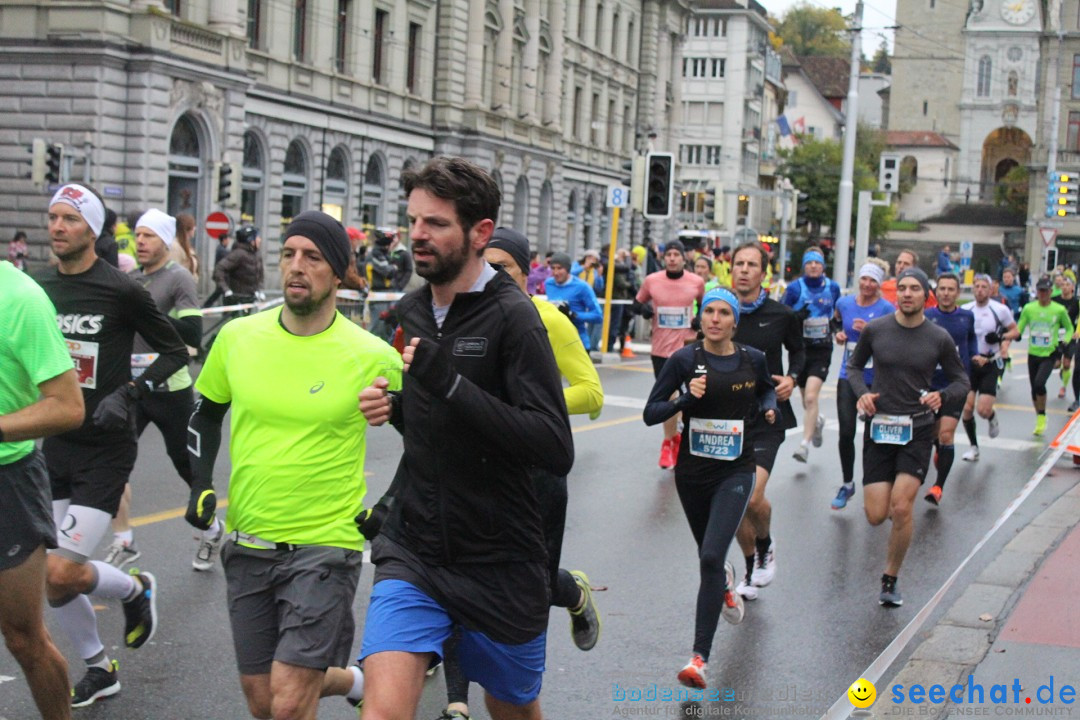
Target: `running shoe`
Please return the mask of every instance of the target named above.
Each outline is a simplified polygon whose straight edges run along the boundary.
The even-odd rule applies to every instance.
[[[837,510],[845,508],[848,502],[855,495],[854,484],[850,488],[846,485],[842,485],[839,490],[836,496],[831,503],[832,509]]]
[[[157,592],[156,581],[153,575],[149,573],[140,572],[136,569],[132,569],[128,572],[141,584],[142,590],[135,598],[122,604],[125,620],[125,645],[130,648],[140,648],[154,636],[157,623],[156,598]]]
[[[707,688],[705,675],[707,664],[700,655],[695,654],[683,669],[679,672],[677,677],[679,682],[685,686],[703,689]]]
[[[813,447],[821,447],[823,442],[823,430],[825,426],[825,418],[819,414],[816,421],[814,433],[812,439]]]
[[[762,587],[769,585],[774,579],[776,567],[774,546],[776,545],[772,542],[767,551],[763,554],[757,554],[756,563],[752,576],[752,581],[755,586]]]
[[[660,469],[672,469],[675,465],[675,457],[676,447],[673,446],[672,439],[665,438],[662,445],[659,462]]]
[[[442,713],[434,720],[471,720],[469,715],[456,710],[443,710]]]
[[[568,609],[571,617],[571,635],[576,646],[581,650],[586,651],[590,650],[596,645],[601,629],[601,620],[592,595],[592,590],[587,575],[582,571],[577,570],[569,572],[584,595],[584,603],[580,609],[576,611]]]
[[[725,562],[725,579],[724,604],[722,610],[722,615],[725,620],[731,624],[738,624],[742,622],[744,615],[744,605],[743,598],[733,589],[735,585],[735,572],[734,567],[731,562]]]
[[[218,552],[224,535],[224,525],[220,525],[217,536],[209,540],[204,533],[198,536],[199,544],[194,558],[192,564],[193,569],[197,571],[203,572],[212,570],[214,563],[214,559]]]
[[[1075,401],[1069,405],[1067,410],[1071,413],[1075,413],[1080,407],[1080,401]]]
[[[942,487],[935,485],[931,487],[923,498],[928,502],[936,506],[939,505],[942,495]]]
[[[962,460],[970,462],[975,462],[979,460],[980,454],[980,449],[976,446],[972,446],[969,450],[965,451],[962,456]]]
[[[425,672],[425,677],[429,678],[434,676],[443,665],[443,661],[436,656],[430,661],[428,669]]]
[[[739,583],[735,590],[737,594],[744,599],[752,601],[758,599],[758,588],[754,585],[749,577],[744,577]]]
[[[1044,414],[1037,414],[1035,427],[1033,431],[1033,436],[1042,436],[1045,432],[1047,424],[1047,416]]]
[[[119,569],[125,565],[132,562],[140,557],[141,553],[135,546],[133,542],[129,543],[115,537],[113,541],[107,550],[103,561]]]
[[[896,582],[882,579],[882,589],[879,595],[879,604],[886,607],[900,607],[903,603],[901,594],[896,588]]]
[[[793,454],[793,458],[799,462],[806,463],[808,459],[809,447],[805,440],[802,440]]]
[[[995,414],[989,419],[988,424],[989,428],[988,429],[989,437],[993,439],[998,437],[1000,432],[1000,428],[997,416]]]
[[[97,700],[119,694],[121,687],[118,678],[118,664],[117,660],[111,660],[111,669],[107,670],[96,667],[89,667],[86,674],[75,686],[71,692],[73,708],[87,707]]]

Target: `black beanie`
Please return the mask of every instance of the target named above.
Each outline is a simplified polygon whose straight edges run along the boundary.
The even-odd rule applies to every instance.
[[[529,263],[529,243],[526,237],[516,230],[505,227],[500,227],[495,229],[487,246],[488,248],[501,250],[509,254],[520,268],[523,274],[528,275],[530,270]]]
[[[909,267],[902,271],[897,277],[897,282],[908,277],[912,277],[916,279],[923,288],[925,296],[928,298],[930,293],[929,280],[925,272],[917,267]]]
[[[685,255],[686,252],[684,244],[680,240],[676,239],[668,242],[664,245],[664,254],[671,250],[677,250],[681,253]]]
[[[282,236],[285,240],[292,236],[300,236],[311,240],[318,248],[339,279],[344,279],[350,261],[351,249],[347,233],[343,225],[328,214],[313,209],[298,214],[287,227]]]

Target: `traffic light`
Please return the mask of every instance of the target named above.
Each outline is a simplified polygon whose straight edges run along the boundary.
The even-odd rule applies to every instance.
[[[793,203],[795,207],[793,209],[794,227],[797,229],[809,225],[809,220],[808,216],[809,208],[808,204],[809,194],[797,190],[793,192]]]
[[[674,156],[670,153],[649,153],[646,157],[645,201],[644,216],[651,219],[665,219],[672,216],[672,194],[674,182]]]
[[[1078,198],[1080,198],[1080,177],[1074,173],[1066,172],[1053,172],[1048,175],[1047,204],[1046,217],[1064,217],[1078,214]]]
[[[644,212],[643,200],[644,196],[646,158],[642,156],[636,156],[631,160],[624,161],[622,165],[623,169],[631,173],[623,179],[623,185],[630,188],[630,209]]]
[[[900,157],[897,155],[881,154],[879,162],[879,191],[884,192],[898,192],[900,187],[899,183],[900,177]]]
[[[232,164],[223,162],[219,165],[218,182],[218,203],[222,205],[228,205],[232,204],[233,198],[233,169]]]
[[[45,171],[44,178],[47,184],[57,184],[61,182],[62,175],[61,170],[64,146],[61,144],[47,144],[45,152]]]
[[[40,138],[36,138],[32,141],[31,152],[32,156],[31,163],[31,179],[34,184],[45,185],[47,145],[46,141]]]
[[[714,226],[718,227],[722,226],[723,218],[723,195],[722,186],[718,184],[713,184],[706,188],[702,194],[704,199],[703,204],[703,214]]]

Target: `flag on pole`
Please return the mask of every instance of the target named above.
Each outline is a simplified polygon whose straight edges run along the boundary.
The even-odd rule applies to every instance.
[[[776,122],[779,127],[781,137],[788,137],[792,132],[791,127],[785,115],[782,115],[777,118]]]

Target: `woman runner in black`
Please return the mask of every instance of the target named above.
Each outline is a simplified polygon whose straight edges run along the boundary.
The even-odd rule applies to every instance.
[[[675,352],[661,370],[644,411],[646,425],[655,425],[681,412],[684,425],[675,472],[676,488],[699,550],[701,582],[698,590],[693,657],[677,676],[684,686],[706,688],[705,670],[720,615],[735,625],[743,619],[743,600],[735,591],[735,569],[725,558],[753,491],[755,476],[754,445],[746,435],[760,411],[771,425],[777,418],[776,395],[763,352],[732,342],[739,315],[739,302],[729,290],[718,288],[706,293],[701,303],[700,318],[704,339]],[[673,393],[682,392],[671,401]]]

